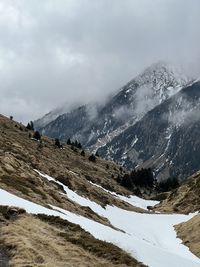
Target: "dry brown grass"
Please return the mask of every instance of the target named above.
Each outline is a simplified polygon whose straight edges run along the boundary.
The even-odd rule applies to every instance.
[[[24,126],[14,121],[10,120],[0,115],[0,187],[5,189],[20,196],[25,197],[30,200],[43,205],[47,204],[51,204],[66,208],[72,211],[83,212],[73,202],[62,197],[58,192],[56,185],[46,181],[33,171],[33,167],[54,177],[82,195],[85,196],[103,206],[112,205],[118,206],[125,209],[134,210],[132,206],[127,204],[122,201],[115,199],[109,194],[99,188],[93,186],[87,181],[89,180],[101,185],[106,188],[122,194],[131,194],[127,190],[117,184],[116,179],[117,175],[121,172],[120,167],[114,163],[98,158],[96,164],[88,160],[88,154],[84,157],[80,155],[81,150],[73,151],[70,146],[65,145],[63,150],[54,147],[54,141],[46,137],[42,137],[42,144],[29,138],[29,133]],[[138,211],[142,212],[142,210],[136,209]]]
[[[86,232],[77,225],[68,222],[56,217],[49,217],[41,214],[39,217],[25,214],[21,216],[13,222],[2,228],[2,241],[7,248],[10,256],[10,267],[33,267],[31,266],[39,267],[87,267],[99,267],[108,266],[112,267],[117,266],[121,267],[132,266],[143,266],[125,252],[111,244],[94,239],[90,234]]]
[[[114,198],[109,194],[97,187],[91,185],[88,180],[101,184],[112,190],[116,190],[123,194],[128,192],[124,188],[119,186],[114,179],[120,171],[119,166],[113,163],[98,158],[96,163],[93,163],[88,160],[88,154],[84,157],[80,155],[80,151],[74,152],[70,147],[66,145],[63,150],[58,149],[54,147],[54,141],[44,136],[42,145],[28,137],[29,133],[24,126],[19,124],[0,115],[0,188],[4,189],[19,196],[44,206],[49,204],[60,207],[94,220],[106,225],[111,226],[108,220],[100,216],[87,207],[84,208],[60,194],[64,189],[60,186],[43,178],[32,169],[36,168],[43,172],[53,176],[80,194],[85,196],[103,206],[110,205],[114,205],[129,210],[134,210],[140,212],[144,211],[134,207],[124,202]]]
[[[114,163],[98,158],[96,163],[93,163],[88,160],[88,154],[84,157],[80,155],[80,151],[75,152],[69,146],[65,145],[63,151],[54,147],[54,141],[46,137],[42,137],[42,143],[29,139],[30,132],[22,125],[0,115],[0,188],[4,189],[19,196],[44,206],[51,204],[73,212],[112,227],[107,219],[100,216],[87,207],[82,207],[61,194],[63,190],[62,186],[58,186],[56,183],[48,181],[36,173],[33,169],[37,169],[54,177],[82,195],[89,198],[104,207],[108,204],[117,206],[128,210],[143,211],[115,198],[110,194],[95,186],[91,185],[90,181],[99,184],[108,189],[126,195],[130,193],[125,189],[117,184],[116,179],[117,175],[121,172],[120,168]],[[77,226],[68,233],[61,226],[51,224],[47,221],[42,221],[30,215],[25,215],[3,227],[3,242],[9,250],[9,254],[11,257],[11,266],[29,267],[34,266],[89,266],[139,266],[133,258],[113,245],[97,240]],[[110,252],[105,251],[106,247]],[[12,216],[11,219],[17,219]]]
[[[188,221],[175,226],[175,228],[177,232],[178,237],[182,239],[184,245],[188,246],[192,253],[193,253],[200,258],[200,214],[197,215]]]
[[[200,172],[197,172],[186,180],[181,186],[169,194],[169,196],[163,201],[158,205],[154,208],[158,211],[163,212],[169,212],[169,213],[173,212],[180,213],[184,213],[186,214],[192,212],[199,211],[200,209]]]

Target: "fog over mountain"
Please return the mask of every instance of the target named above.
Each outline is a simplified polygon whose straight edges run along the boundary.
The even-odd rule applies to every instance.
[[[40,0],[0,0],[0,76],[1,84],[0,113],[13,116],[18,120],[25,122],[31,119],[35,119],[64,103],[68,106],[97,100],[104,101],[110,93],[115,91],[138,74],[149,65],[159,60],[166,60],[182,66],[186,72],[195,76],[200,76],[199,50],[200,44],[199,12],[200,4],[199,0],[186,1],[178,0],[156,0],[152,1],[146,0],[118,0],[114,1],[108,0]]]
[[[80,106],[66,113],[64,111],[65,107],[53,111],[34,122],[35,127],[43,134],[54,138],[58,138],[65,142],[70,138],[81,142],[84,148],[105,158],[113,160],[119,163],[128,169],[148,167],[153,168],[156,178],[163,179],[171,176],[179,177],[181,180],[195,172],[200,168],[199,161],[197,160],[199,151],[200,99],[200,82],[191,80],[177,69],[170,65],[164,62],[158,62],[148,67],[139,75],[124,85],[106,104],[98,105],[93,104]]]

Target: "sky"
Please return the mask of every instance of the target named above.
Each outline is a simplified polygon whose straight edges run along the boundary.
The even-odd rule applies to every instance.
[[[92,101],[104,101],[107,96],[115,92],[145,68],[159,60],[164,60],[183,67],[189,74],[200,77],[200,18],[199,14],[200,0],[0,0],[0,113],[8,116],[13,115],[14,119],[25,123],[40,117],[49,111],[65,103],[66,108],[75,103],[86,103]]]

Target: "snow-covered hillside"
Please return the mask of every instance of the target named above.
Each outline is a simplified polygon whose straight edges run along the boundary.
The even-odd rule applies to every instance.
[[[168,266],[195,267],[200,266],[200,259],[193,255],[188,248],[181,244],[181,240],[176,238],[176,234],[173,226],[181,222],[186,221],[193,217],[195,214],[185,215],[149,214],[127,211],[113,206],[107,206],[104,208],[86,198],[80,196],[61,183],[56,181],[54,178],[37,171],[45,180],[52,181],[63,186],[65,192],[64,195],[73,201],[78,203],[83,206],[87,206],[100,215],[107,218],[115,228],[114,229],[68,211],[51,205],[52,209],[49,209],[26,200],[18,197],[4,190],[0,189],[0,205],[17,206],[26,209],[27,212],[35,214],[41,213],[60,217],[71,222],[78,224],[84,229],[92,234],[96,238],[110,242],[111,242],[122,248],[139,260],[151,267],[170,267]],[[145,208],[149,205],[155,204],[158,202],[147,201],[136,198],[127,198],[123,197],[123,200],[133,204],[137,206]],[[110,192],[116,198],[121,196]],[[91,186],[98,186],[94,184]]]

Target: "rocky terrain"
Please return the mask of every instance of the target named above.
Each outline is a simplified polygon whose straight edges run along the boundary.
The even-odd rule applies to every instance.
[[[200,129],[200,82],[196,82],[191,85],[182,89],[182,90],[147,113],[142,119],[115,138],[105,146],[98,150],[99,154],[109,157],[112,155],[112,159],[119,162],[129,168],[138,167],[149,167],[153,168],[157,178],[178,177],[182,180],[196,171],[200,169],[198,158],[200,147],[200,142],[198,133]]]

